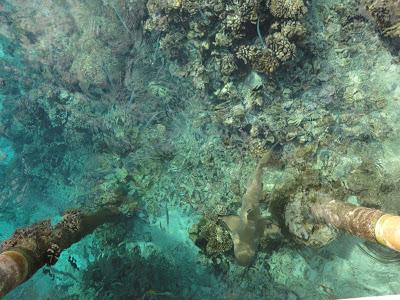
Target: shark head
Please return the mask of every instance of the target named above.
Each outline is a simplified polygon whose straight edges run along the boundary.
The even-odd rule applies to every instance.
[[[227,225],[233,242],[234,248],[234,252],[236,260],[239,265],[245,266],[249,266],[253,262],[256,252],[258,237],[258,231],[256,222],[247,220],[244,220],[238,216],[231,215],[222,217],[223,222]]]

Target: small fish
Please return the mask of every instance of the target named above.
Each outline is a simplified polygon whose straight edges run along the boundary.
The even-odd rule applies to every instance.
[[[169,226],[169,212],[167,203],[165,203],[166,218],[167,226]]]

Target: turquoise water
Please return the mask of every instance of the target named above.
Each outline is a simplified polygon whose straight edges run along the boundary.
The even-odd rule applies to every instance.
[[[11,0],[0,3],[0,241],[8,239],[16,229],[48,218],[55,225],[67,208],[96,208],[116,202],[123,192],[123,205],[137,203],[138,209],[133,217],[103,226],[63,252],[55,266],[44,266],[29,280],[7,295],[5,299],[326,299],[400,294],[398,277],[399,255],[328,227],[318,236],[303,212],[307,205],[297,201],[311,190],[324,191],[338,200],[400,214],[398,179],[400,168],[399,118],[400,86],[398,38],[388,34],[366,9],[366,3],[351,0],[291,1],[164,1],[150,0],[116,1],[33,1]],[[231,237],[220,216],[240,214],[241,202],[259,160],[272,147],[279,157],[280,164],[265,168],[260,214],[281,228],[281,233],[258,242],[254,259],[248,267],[240,266],[235,259]],[[313,246],[303,237],[304,231],[313,238],[318,247]]]

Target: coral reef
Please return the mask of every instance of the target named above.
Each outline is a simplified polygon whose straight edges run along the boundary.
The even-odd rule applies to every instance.
[[[86,297],[108,297],[116,299],[127,298],[141,298],[146,299],[153,296],[178,296],[179,289],[176,285],[179,277],[175,266],[163,256],[163,254],[155,250],[147,256],[142,255],[139,247],[130,250],[125,250],[115,254],[104,256],[90,264],[83,274],[83,285]],[[124,282],[129,282],[132,287],[128,289],[123,288]],[[183,290],[181,296],[183,297]]]
[[[65,7],[61,7],[57,4],[50,1],[40,2],[41,9],[36,9],[36,3],[27,4],[22,1],[17,1],[12,4],[16,9],[12,15],[22,48],[26,50],[26,59],[30,61],[31,66],[45,69],[43,73],[47,73],[49,80],[56,81],[74,90],[78,89],[98,95],[110,90],[121,84],[123,77],[122,65],[124,56],[128,53],[131,46],[140,41],[140,36],[137,35],[140,19],[143,14],[140,9],[140,1],[119,3],[110,3],[98,1],[84,5],[77,4],[73,1],[67,2]],[[17,9],[22,6],[32,13],[29,18],[25,18],[23,13]],[[134,8],[136,12],[134,16],[133,12]],[[36,51],[28,51],[32,48]],[[134,4],[138,4],[137,9]]]
[[[369,14],[373,18],[377,25],[377,26],[384,36],[395,39],[396,46],[399,47],[400,29],[400,6],[398,1],[394,1],[390,0],[389,1],[375,0],[364,0],[363,4]]]
[[[207,219],[203,218],[200,222],[192,226],[189,232],[190,237],[197,246],[202,249],[205,253],[211,257],[221,255],[233,249],[233,243],[231,239],[228,231],[220,224],[215,220]]]
[[[204,3],[197,3],[190,1],[159,1],[155,0],[148,2],[147,6],[149,17],[146,21],[145,28],[148,32],[157,33],[160,37],[159,47],[171,59],[178,61],[183,74],[191,76],[199,89],[213,92],[221,87],[221,82],[227,83],[235,81],[234,71],[243,63],[252,69],[264,73],[272,73],[280,66],[294,57],[297,43],[304,36],[305,30],[300,20],[305,14],[307,10],[302,0],[296,1],[265,1],[261,0],[229,2],[215,1]]]
[[[270,6],[270,10],[272,15],[278,18],[296,18],[296,17],[304,15],[307,11],[306,7],[304,5],[303,0],[296,0],[292,1],[282,0],[271,0]]]

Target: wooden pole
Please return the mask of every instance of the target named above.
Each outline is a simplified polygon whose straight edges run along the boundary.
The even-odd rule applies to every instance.
[[[103,208],[91,213],[86,213],[80,210],[69,210],[65,212],[62,219],[56,226],[52,227],[50,221],[46,220],[30,226],[16,230],[12,237],[0,244],[0,298],[28,279],[43,266],[55,264],[61,252],[80,240],[85,236],[93,232],[99,226],[105,223],[116,221],[125,216],[117,207],[110,207],[108,208]]]
[[[343,230],[355,236],[384,245],[396,251],[400,251],[400,216],[387,214],[377,209],[362,207],[334,200],[315,203],[311,205],[311,213],[317,221],[332,225],[338,229]]]

